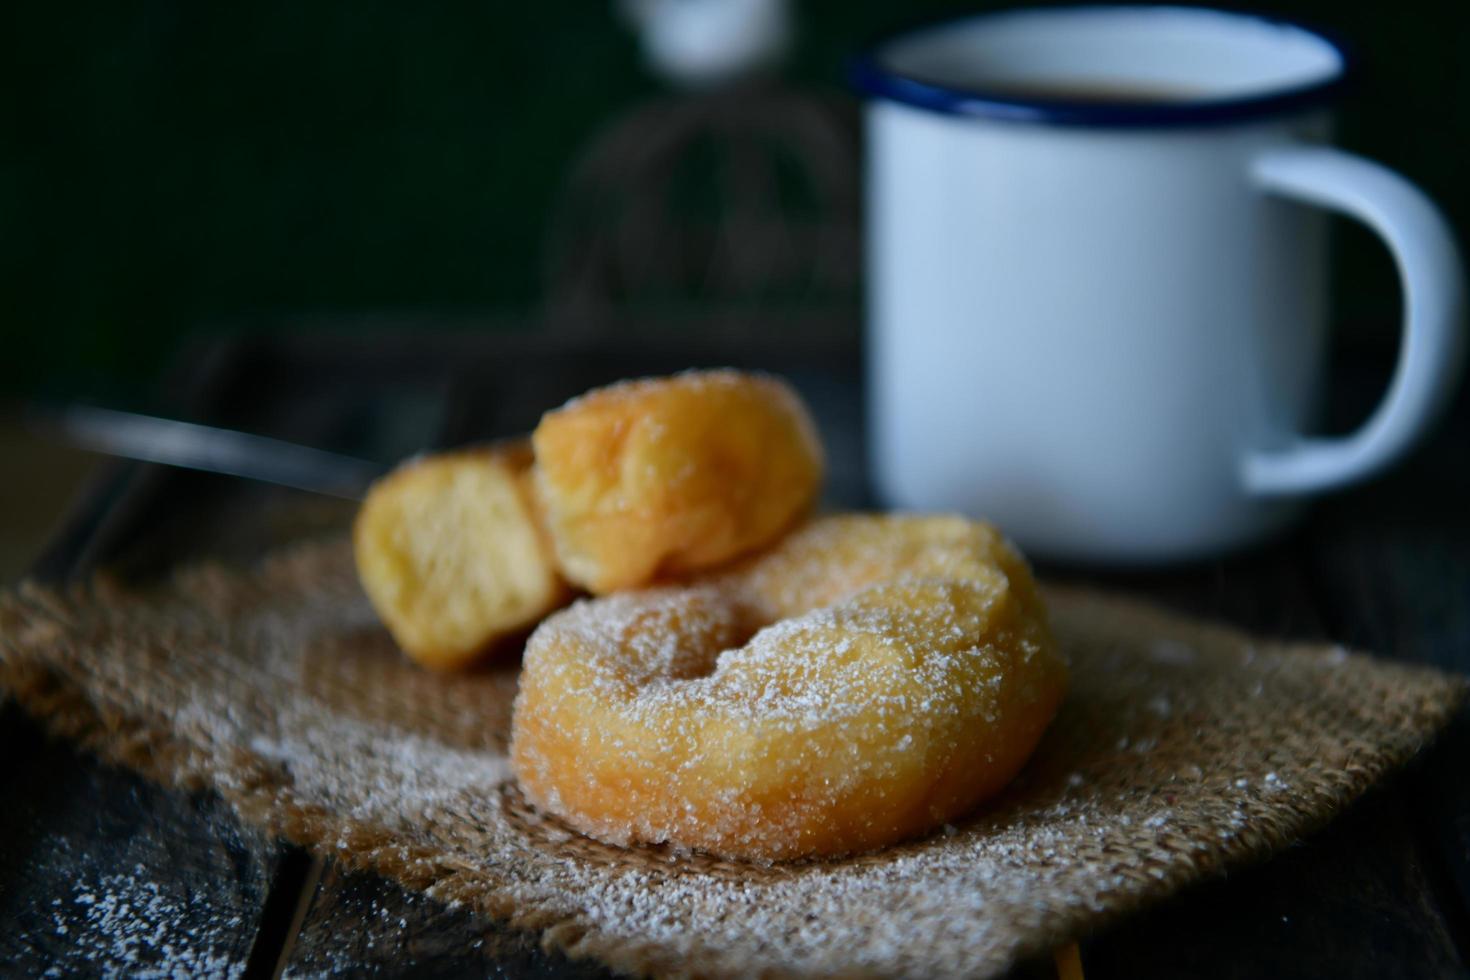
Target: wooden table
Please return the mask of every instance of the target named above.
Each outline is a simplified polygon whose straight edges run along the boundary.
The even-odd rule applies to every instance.
[[[43,735],[36,724],[8,704],[0,712],[0,959],[17,975],[224,975],[603,976],[597,967],[542,952],[531,938],[265,837],[238,822],[216,797],[161,789]],[[470,329],[421,332],[340,321],[326,334],[292,330],[203,344],[185,356],[161,410],[387,461],[421,448],[528,430],[541,410],[597,382],[697,365],[761,366],[785,373],[802,389],[818,417],[831,455],[830,504],[869,504],[862,466],[861,364],[851,332],[837,326],[736,337],[720,331],[618,331],[616,340]],[[1362,799],[1322,832],[1267,863],[1203,885],[1081,942],[1087,977],[1433,977],[1470,975],[1470,724],[1463,713],[1451,731],[1411,767]],[[1274,635],[1335,641],[1470,674],[1470,399],[1462,396],[1435,440],[1390,477],[1322,502],[1303,526],[1265,549],[1212,563],[1156,573],[1105,574],[1044,567],[1052,578],[1083,579]],[[120,462],[85,495],[34,571],[47,579],[82,574],[104,563],[143,577],[187,556],[249,558],[271,540],[343,520],[343,506],[236,480]],[[1347,428],[1373,404],[1391,365],[1392,348],[1373,346],[1344,352],[1336,369],[1335,423]],[[1050,961],[1022,965],[1020,976],[1053,976]],[[290,527],[264,519],[295,502]]]

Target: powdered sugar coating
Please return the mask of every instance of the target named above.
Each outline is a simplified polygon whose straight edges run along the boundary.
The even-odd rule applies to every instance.
[[[1008,544],[988,526],[959,518],[846,516],[819,519],[746,565],[704,582],[584,601],[545,622],[528,643],[513,727],[512,761],[527,797],[591,835],[612,843],[665,842],[727,856],[768,859],[866,850],[938,827],[1003,786],[1026,759],[1059,704],[1065,677],[1028,570]]]

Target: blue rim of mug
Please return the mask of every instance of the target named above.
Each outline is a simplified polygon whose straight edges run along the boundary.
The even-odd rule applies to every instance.
[[[849,64],[849,82],[863,95],[945,114],[1017,122],[1068,126],[1119,127],[1165,127],[1210,125],[1273,116],[1324,105],[1335,100],[1357,73],[1357,62],[1349,46],[1331,32],[1290,18],[1220,7],[1182,4],[1102,4],[1084,3],[1002,8],[968,15],[943,17],[911,25],[870,42]],[[881,65],[881,51],[888,45],[925,31],[1025,13],[1046,14],[1086,11],[1113,11],[1132,14],[1158,11],[1212,14],[1236,20],[1254,21],[1300,31],[1325,43],[1338,57],[1337,71],[1320,80],[1247,96],[1180,100],[1167,102],[1083,101],[1025,97],[997,90],[949,85],[896,72]]]

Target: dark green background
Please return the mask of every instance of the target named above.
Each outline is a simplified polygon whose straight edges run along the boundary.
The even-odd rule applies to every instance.
[[[540,227],[573,155],[613,113],[658,90],[640,69],[634,42],[605,3],[388,3],[381,0],[282,0],[120,3],[13,0],[0,15],[0,64],[4,131],[0,154],[0,284],[6,331],[0,392],[137,392],[150,381],[181,333],[200,323],[278,311],[440,310],[531,306],[539,296]],[[1461,228],[1470,220],[1464,148],[1470,144],[1470,2],[1345,2],[1292,0],[1271,9],[1333,28],[1356,46],[1365,63],[1365,82],[1344,108],[1342,142],[1411,176],[1443,204]],[[837,87],[843,58],[867,35],[918,16],[981,4],[865,2],[798,4],[802,36],[793,73],[807,83]],[[1390,323],[1399,303],[1391,263],[1365,232],[1344,233],[1338,312],[1351,321]]]

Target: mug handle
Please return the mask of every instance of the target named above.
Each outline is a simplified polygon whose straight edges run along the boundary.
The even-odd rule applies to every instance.
[[[1379,234],[1392,252],[1403,284],[1404,306],[1403,331],[1398,359],[1387,394],[1367,422],[1353,434],[1332,438],[1301,438],[1286,448],[1251,452],[1242,462],[1242,478],[1247,491],[1260,495],[1303,494],[1356,482],[1390,465],[1422,436],[1453,394],[1465,353],[1465,286],[1459,253],[1448,223],[1430,200],[1405,178],[1376,163],[1329,147],[1298,146],[1267,150],[1252,161],[1251,178],[1266,191],[1356,217]]]

